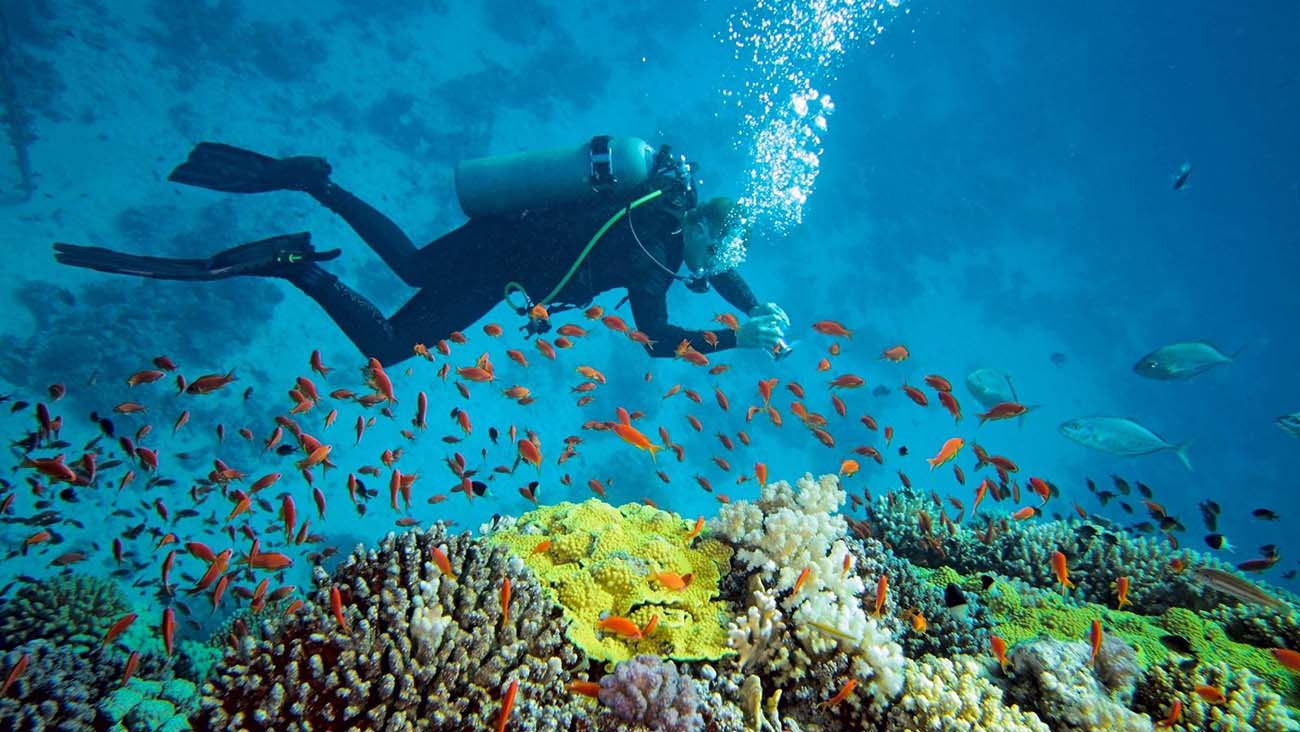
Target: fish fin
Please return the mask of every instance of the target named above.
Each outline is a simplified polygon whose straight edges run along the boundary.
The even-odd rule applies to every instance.
[[[1193,471],[1192,465],[1188,456],[1187,451],[1193,440],[1189,440],[1174,446],[1174,451],[1176,455],[1189,471]]]
[[[1228,357],[1230,362],[1234,362],[1239,357],[1242,352],[1244,352],[1249,345],[1249,342],[1242,345]]]
[[[1013,401],[1018,402],[1020,401],[1017,394],[1014,384],[1009,374],[1005,374],[1005,377],[1013,398]]]

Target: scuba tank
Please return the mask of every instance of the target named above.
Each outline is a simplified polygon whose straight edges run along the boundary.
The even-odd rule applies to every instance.
[[[597,136],[579,145],[553,148],[460,161],[455,168],[455,187],[459,204],[467,217],[477,217],[512,214],[533,208],[546,208],[627,196],[652,176],[656,162],[656,151],[643,140],[633,137]]]

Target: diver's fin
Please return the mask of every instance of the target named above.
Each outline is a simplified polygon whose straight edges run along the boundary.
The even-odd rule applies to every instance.
[[[307,190],[325,184],[331,171],[329,164],[322,158],[305,156],[278,159],[249,150],[221,143],[200,142],[193,149],[185,162],[175,168],[168,177],[169,181],[213,190],[238,193],[251,193],[281,190]]]
[[[318,253],[311,244],[308,232],[273,237],[232,247],[206,259],[163,258],[128,254],[98,247],[87,247],[64,243],[54,243],[56,261],[66,264],[104,272],[173,280],[213,280],[242,275],[287,276],[297,267],[303,264],[337,258],[342,251],[337,249]]]

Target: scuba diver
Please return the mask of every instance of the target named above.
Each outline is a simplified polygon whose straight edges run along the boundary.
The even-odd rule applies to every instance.
[[[657,151],[639,139],[599,136],[579,146],[463,161],[456,168],[456,193],[469,221],[420,249],[390,219],[331,180],[331,167],[322,157],[298,156],[279,159],[224,144],[201,142],[169,176],[170,181],[223,192],[303,191],[340,216],[416,294],[391,317],[385,317],[373,304],[319,265],[340,255],[340,250],[316,251],[309,233],[286,234],[237,246],[200,260],[137,256],[96,247],[54,243],[58,262],[107,272],[174,280],[213,280],[242,275],[284,278],[317,302],[364,355],[388,365],[414,356],[416,343],[431,343],[472,325],[503,300],[528,319],[523,329],[533,336],[549,330],[549,313],[589,304],[598,293],[625,287],[635,326],[648,338],[647,351],[656,358],[674,356],[683,341],[703,353],[735,347],[763,349],[778,358],[789,351],[783,337],[790,320],[776,303],[760,303],[734,269],[743,258],[747,232],[738,205],[724,197],[698,203],[691,164],[664,145]],[[748,317],[736,330],[720,327],[711,335],[669,324],[665,294],[676,279],[698,293],[711,287]],[[677,274],[684,263],[691,275]]]

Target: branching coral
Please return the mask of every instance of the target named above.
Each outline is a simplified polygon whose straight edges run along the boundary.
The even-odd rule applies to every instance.
[[[116,583],[104,578],[73,574],[58,576],[26,585],[0,607],[0,651],[10,650],[40,638],[71,649],[88,650],[99,647],[110,625],[129,611],[127,603]]]
[[[906,666],[906,682],[902,695],[889,713],[888,730],[928,730],[932,732],[1048,732],[1049,728],[1032,713],[1020,710],[1017,706],[1003,704],[1001,690],[981,675],[981,665],[969,657],[939,658],[927,656],[918,661],[908,660]]]
[[[618,664],[614,673],[601,679],[599,697],[602,704],[621,720],[647,728],[655,732],[697,732],[702,728],[704,720],[700,713],[697,689],[692,680],[679,674],[673,662],[651,655],[642,655]]]
[[[495,721],[506,686],[519,681],[514,710],[542,728],[567,729],[580,711],[564,686],[581,662],[578,650],[565,639],[563,613],[546,597],[522,562],[503,547],[486,547],[464,534],[450,538],[437,526],[427,532],[413,531],[387,537],[374,551],[355,553],[331,578],[318,568],[314,605],[286,623],[268,640],[247,639],[214,670],[194,722],[197,730],[302,731],[310,729],[409,730],[455,730],[484,727]],[[443,573],[431,560],[436,546],[450,559],[450,575]],[[509,621],[503,615],[501,585],[510,578]],[[338,592],[342,624],[330,609],[333,593]]]

